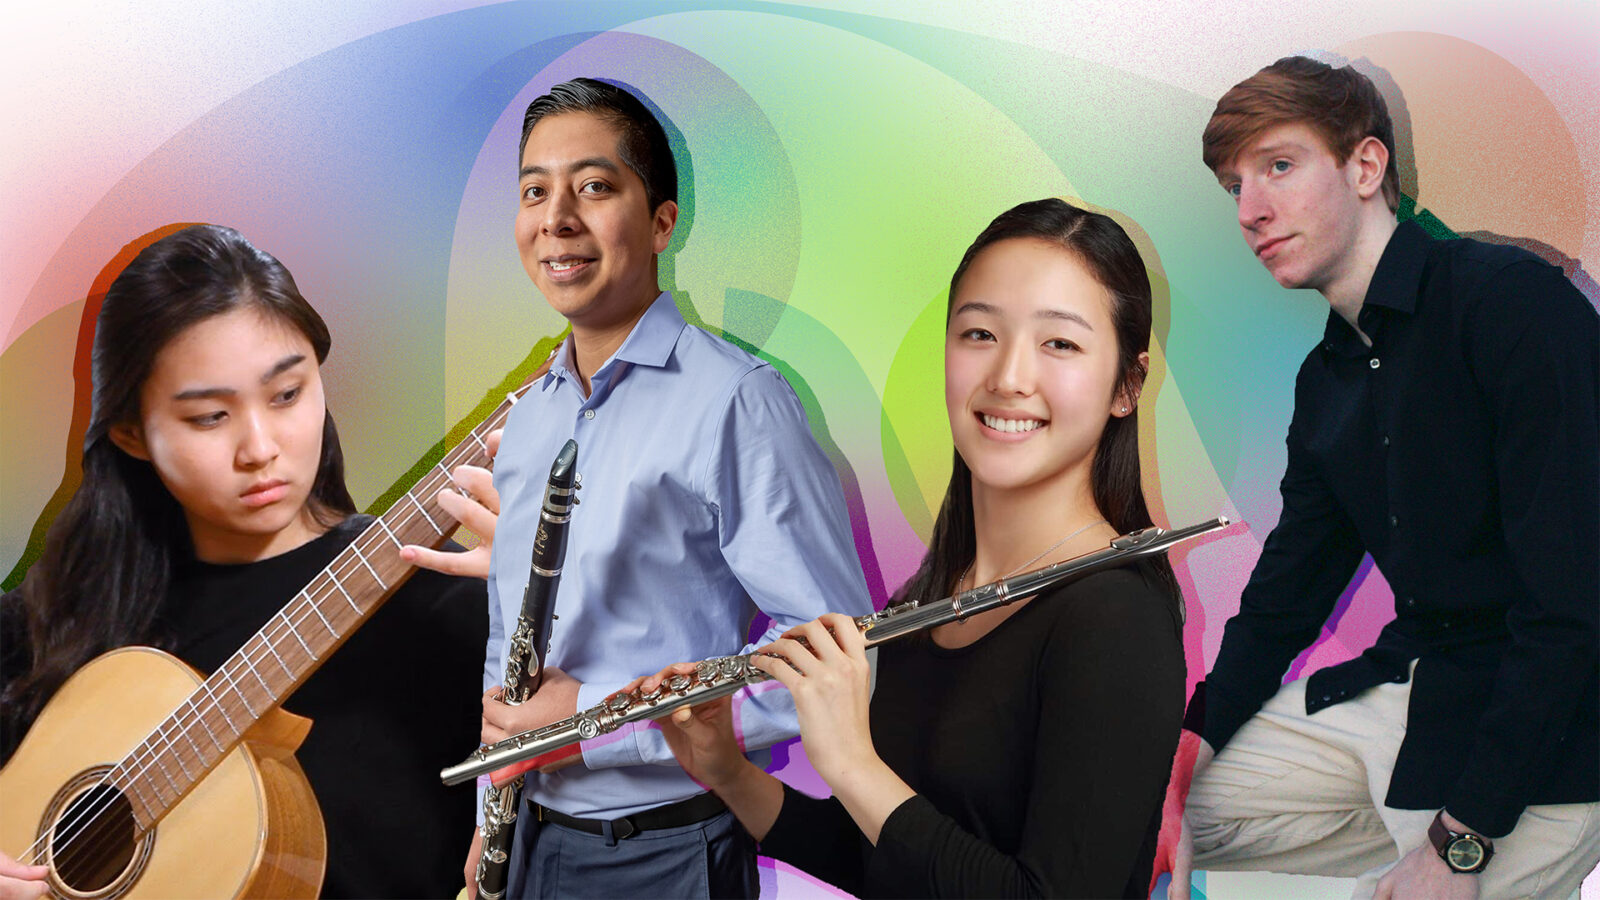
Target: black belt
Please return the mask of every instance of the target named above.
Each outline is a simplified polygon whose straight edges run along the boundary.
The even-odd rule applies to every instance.
[[[685,800],[611,820],[574,817],[529,801],[537,819],[589,834],[606,836],[608,841],[623,839],[644,831],[677,827],[694,824],[716,816],[726,810],[726,805],[715,793],[707,792]]]

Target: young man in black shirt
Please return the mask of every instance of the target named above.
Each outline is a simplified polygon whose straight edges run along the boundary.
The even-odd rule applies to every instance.
[[[1434,240],[1416,222],[1396,222],[1399,188],[1392,126],[1384,102],[1365,75],[1295,56],[1269,66],[1224,94],[1204,134],[1204,160],[1235,200],[1244,241],[1283,287],[1317,289],[1332,306],[1323,337],[1297,376],[1281,513],[1225,633],[1215,664],[1191,703],[1185,740],[1196,748],[1194,775],[1174,877],[1175,895],[1187,895],[1189,847],[1196,867],[1360,876],[1356,896],[1453,898],[1569,895],[1600,859],[1600,696],[1597,692],[1600,595],[1600,492],[1597,488],[1597,316],[1559,269],[1522,250],[1469,240]],[[1396,617],[1361,657],[1279,687],[1289,663],[1315,640],[1365,554],[1370,554],[1394,590]]]

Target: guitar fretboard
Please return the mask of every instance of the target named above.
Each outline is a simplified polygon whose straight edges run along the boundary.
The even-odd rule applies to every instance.
[[[154,824],[233,748],[256,721],[292,693],[417,570],[397,555],[402,545],[442,546],[459,525],[434,499],[442,488],[456,488],[450,472],[459,465],[491,466],[486,434],[502,426],[515,400],[534,381],[531,377],[389,508],[358,535],[321,573],[263,626],[109,774],[108,780],[130,799],[141,831]]]

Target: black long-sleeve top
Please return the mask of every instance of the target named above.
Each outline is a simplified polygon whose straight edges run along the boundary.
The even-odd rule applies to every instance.
[[[1162,801],[1177,739],[1185,674],[1180,632],[1170,594],[1139,567],[1106,571],[1039,597],[967,648],[943,649],[922,634],[881,648],[870,716],[872,736],[880,757],[918,793],[888,816],[876,847],[869,845],[837,799],[818,800],[786,788],[781,812],[760,850],[863,897],[1147,897]]]
[[[284,702],[285,710],[312,719],[311,730],[296,755],[317,798],[326,829],[328,855],[322,897],[452,897],[461,885],[461,866],[474,825],[475,795],[471,788],[444,788],[437,771],[475,748],[481,717],[479,668],[488,628],[484,581],[419,571]],[[240,565],[217,565],[191,560],[177,566],[159,624],[169,652],[207,674],[225,662],[373,520],[359,515],[302,546],[269,559]],[[28,664],[29,655],[16,595],[7,595],[0,609],[1,678],[17,676]]]
[[[1395,231],[1375,271],[1357,323],[1373,342],[1368,348],[1344,319],[1330,313],[1324,339],[1305,360],[1297,379],[1280,522],[1268,537],[1235,617],[1228,622],[1215,665],[1185,721],[1218,750],[1277,688],[1290,661],[1314,640],[1365,553],[1370,553],[1393,589],[1397,616],[1362,657],[1312,674],[1307,685],[1307,713],[1350,698],[1385,680],[1406,681],[1409,661],[1418,658],[1404,736],[1386,801],[1392,808],[1446,808],[1465,824],[1492,837],[1507,834],[1526,805],[1600,800],[1600,663],[1600,487],[1600,417],[1596,417],[1600,318],[1560,271],[1524,250],[1467,240],[1433,240],[1414,222]]]

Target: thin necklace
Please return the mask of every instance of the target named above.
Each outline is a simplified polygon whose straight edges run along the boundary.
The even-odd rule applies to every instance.
[[[1107,523],[1103,517],[1080,528],[1060,539],[1043,551],[1006,574],[999,580],[1004,580],[1020,573],[1061,546],[1069,540],[1097,525]],[[964,570],[957,584],[958,591],[969,575],[975,562],[975,558]]]

